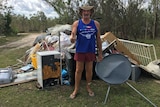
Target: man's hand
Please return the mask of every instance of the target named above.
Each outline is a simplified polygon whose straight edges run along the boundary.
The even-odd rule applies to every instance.
[[[99,62],[103,60],[103,58],[102,54],[99,54],[97,60],[97,62]]]
[[[71,43],[74,43],[76,41],[76,37],[72,35],[71,34],[70,39]]]

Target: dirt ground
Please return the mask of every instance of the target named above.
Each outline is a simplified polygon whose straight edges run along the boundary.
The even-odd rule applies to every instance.
[[[44,33],[30,33],[29,35],[21,39],[14,42],[9,43],[5,45],[0,46],[0,48],[4,48],[8,47],[14,49],[22,48],[28,46],[32,46],[33,43],[36,37]]]

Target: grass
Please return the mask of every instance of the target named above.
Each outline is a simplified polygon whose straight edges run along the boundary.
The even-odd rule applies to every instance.
[[[16,59],[20,59],[25,53],[26,50],[30,48],[28,47],[26,47],[21,49],[15,50],[11,50],[7,48],[8,49],[4,48],[6,49],[0,49],[0,61],[1,59],[0,64],[1,62],[0,66],[1,68],[16,64],[16,62],[17,64]]]
[[[89,97],[85,87],[85,80],[82,80],[80,85],[81,85],[79,94],[78,94],[76,99],[73,100],[69,99],[69,96],[73,90],[72,86],[61,85],[63,86],[57,85],[43,89],[43,90],[36,88],[36,85],[37,81],[33,81],[26,83],[0,88],[0,107],[151,107],[153,106],[149,103],[132,89],[126,84],[114,85],[111,86],[111,88],[108,99],[107,103],[105,105],[103,104],[107,90],[108,86],[105,82],[99,79],[95,80],[93,80],[93,84],[91,86],[95,93],[95,97]],[[142,72],[142,74],[140,78],[137,82],[131,81],[127,81],[155,104],[160,107],[159,97],[160,99],[160,83],[157,83],[155,79],[150,75],[145,72]],[[1,49],[0,52],[0,66],[1,68],[16,63],[16,59],[19,58],[24,55],[25,51],[29,48],[28,47],[16,50]],[[156,47],[157,52],[159,47],[160,43],[157,42]],[[155,43],[154,41],[151,42]]]
[[[92,89],[95,91],[96,95],[95,97],[89,97],[85,89],[85,80],[82,80],[81,85],[80,91],[76,99],[73,100],[69,99],[69,95],[72,91],[74,87],[68,86],[64,86],[66,85],[60,86],[58,85],[44,89],[45,90],[40,90],[35,87],[36,81],[31,82],[3,88],[0,89],[1,93],[0,94],[1,103],[1,107],[11,107],[9,106],[16,107],[67,107],[117,107],[151,107],[151,105],[138,94],[130,88],[125,84],[111,86],[111,90],[109,96],[109,98],[106,105],[103,104],[103,103],[107,89],[107,84],[104,82],[100,80],[94,80],[93,82]],[[159,93],[160,89],[158,88],[159,84],[155,83],[153,79],[144,77],[140,79],[138,83],[130,82],[137,89],[153,102],[158,105],[160,104],[159,99],[160,97]]]

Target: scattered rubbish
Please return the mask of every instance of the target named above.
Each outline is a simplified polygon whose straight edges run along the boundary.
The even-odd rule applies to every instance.
[[[11,68],[0,68],[0,84],[2,84],[11,83],[14,77],[13,73]]]
[[[66,85],[70,86],[70,82],[67,80],[63,80],[63,84]]]
[[[20,68],[22,71],[27,71],[31,69],[33,69],[33,68],[32,64],[29,64]]]
[[[158,60],[156,60],[149,63],[146,67],[147,71],[148,71],[153,74],[152,75],[152,76],[158,79],[160,79],[160,59]]]
[[[39,35],[35,40],[32,47],[26,51],[25,55],[21,58],[16,60],[19,62],[15,65],[9,66],[14,73],[16,73],[16,78],[10,78],[12,77],[10,73],[9,72],[10,70],[7,71],[2,69],[0,72],[0,87],[8,86],[10,85],[27,82],[28,81],[37,80],[38,63],[37,62],[37,52],[41,52],[43,51],[47,52],[52,51],[60,51],[60,53],[62,57],[63,63],[61,64],[62,68],[63,68],[61,73],[63,85],[70,85],[70,76],[71,72],[76,72],[74,71],[68,70],[67,66],[69,66],[65,63],[67,63],[66,59],[70,60],[71,58],[72,60],[72,55],[70,55],[70,51],[73,55],[74,54],[75,48],[75,44],[70,42],[70,38],[69,38],[71,31],[71,25],[65,24],[67,25],[57,25],[53,27],[47,29],[46,34],[42,35]],[[137,67],[133,67],[133,74],[131,78],[133,80],[137,80],[140,74],[135,75],[138,73],[136,68],[139,67],[152,74],[154,78],[160,79],[160,61],[158,60],[157,59],[155,50],[154,45],[152,45],[134,42],[133,41],[129,41],[117,38],[115,35],[110,32],[107,32],[103,35],[101,35],[103,53],[104,57],[110,54],[122,54],[126,56],[132,64],[133,64]],[[142,47],[141,50],[137,49],[138,47]],[[140,56],[144,57],[142,61],[140,57]],[[144,63],[144,59],[148,61]],[[146,52],[140,52],[144,50]],[[150,56],[154,56],[151,59]],[[72,67],[75,64],[71,64]],[[4,81],[2,77],[6,79]],[[140,55],[144,53],[145,55]],[[145,49],[144,47],[148,46]],[[146,53],[147,53],[148,56],[146,56]],[[131,48],[136,47],[133,49]],[[129,45],[127,44],[130,43]],[[135,51],[138,50],[140,51]],[[140,53],[135,53],[138,52]],[[153,52],[155,53],[150,53]],[[146,59],[144,58],[147,57]]]
[[[14,77],[10,83],[2,84],[1,83],[0,88],[3,87],[5,87],[19,84],[25,83],[30,81],[37,80],[37,72],[38,71],[34,70],[30,72],[26,72],[18,74],[14,74]],[[13,72],[14,72],[14,71],[13,70]]]

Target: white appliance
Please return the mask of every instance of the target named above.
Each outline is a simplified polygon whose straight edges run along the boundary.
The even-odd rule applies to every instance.
[[[43,51],[41,52],[37,52],[37,79],[38,83],[42,89],[45,87],[52,86],[58,84],[59,84],[62,79],[61,72],[62,67],[61,66],[60,52],[56,51]]]

